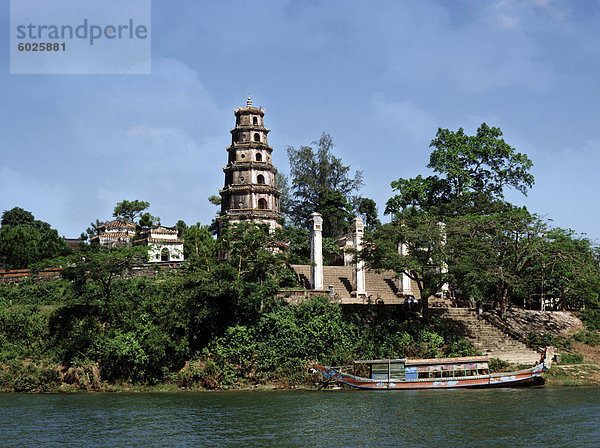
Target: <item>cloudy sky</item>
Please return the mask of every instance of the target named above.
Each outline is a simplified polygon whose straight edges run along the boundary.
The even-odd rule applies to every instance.
[[[290,171],[284,148],[309,144],[324,131],[335,137],[336,154],[354,169],[363,170],[366,184],[361,194],[376,200],[381,214],[393,179],[426,174],[430,142],[439,127],[473,133],[482,122],[501,128],[508,143],[533,159],[536,184],[527,197],[511,193],[507,198],[553,220],[556,226],[572,228],[599,242],[600,92],[600,0],[309,1],[216,1],[156,0],[152,2],[152,75],[9,75],[9,35],[3,33],[0,51],[0,212],[19,205],[50,224],[66,237],[77,237],[92,221],[110,219],[115,204],[124,199],[150,201],[150,212],[169,226],[179,220],[209,224],[218,209],[206,199],[222,187],[234,107],[243,106],[249,92],[256,106],[263,106],[275,163],[283,173]],[[0,20],[3,30],[9,28],[9,4],[3,1]]]

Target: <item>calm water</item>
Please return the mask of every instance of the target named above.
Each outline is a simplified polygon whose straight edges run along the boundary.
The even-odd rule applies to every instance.
[[[321,446],[494,447],[534,446],[538,447],[600,447],[600,389],[498,389],[492,390],[396,391],[251,392],[144,394],[28,395],[0,395],[0,447],[154,447],[243,446],[317,447]]]

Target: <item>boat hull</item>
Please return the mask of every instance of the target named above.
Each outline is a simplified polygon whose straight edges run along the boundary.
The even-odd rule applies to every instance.
[[[529,369],[507,373],[500,373],[467,377],[437,378],[398,381],[376,380],[360,377],[345,373],[329,367],[314,365],[314,369],[321,372],[325,380],[333,380],[339,383],[361,389],[384,390],[434,389],[508,387],[531,385],[540,378],[545,370],[543,364],[539,364]]]

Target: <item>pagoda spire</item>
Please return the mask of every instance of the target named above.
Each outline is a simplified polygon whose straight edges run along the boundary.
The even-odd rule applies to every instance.
[[[264,109],[252,106],[252,96],[249,93],[246,108],[240,108],[233,110],[236,118],[235,127],[230,131],[232,135],[231,145],[227,148],[228,156],[228,164],[223,168],[225,175],[224,187],[219,191],[222,198],[219,220],[219,234],[225,222],[251,222],[268,224],[271,229],[281,227],[280,198],[281,192],[277,189],[276,180],[277,169],[272,163],[271,155],[274,148],[269,146],[267,137],[269,130],[264,125]]]

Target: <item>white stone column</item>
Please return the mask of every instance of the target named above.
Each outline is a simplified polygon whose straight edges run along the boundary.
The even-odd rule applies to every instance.
[[[407,275],[403,273],[399,280],[400,281],[399,290],[404,295],[412,295],[412,290],[411,279]],[[403,243],[398,244],[398,253],[401,255],[408,255],[408,247]]]
[[[445,223],[439,221],[438,225],[440,229],[442,240],[442,245],[445,246],[446,244],[446,234]],[[448,283],[444,283],[441,288],[441,289],[443,296],[447,296],[447,295],[449,291],[449,285]],[[444,261],[440,267],[440,270],[442,274],[447,274],[448,272],[448,266]]]
[[[324,286],[323,271],[322,239],[322,226],[323,220],[320,214],[314,211],[311,216],[311,220],[312,224],[311,229],[311,260],[310,281],[311,285],[314,290],[323,290]]]
[[[366,277],[364,261],[360,259],[354,263],[353,274],[353,285],[356,296],[366,296]],[[354,250],[358,251],[362,250],[362,242],[364,234],[364,225],[361,217],[356,217],[351,227],[353,235]]]

